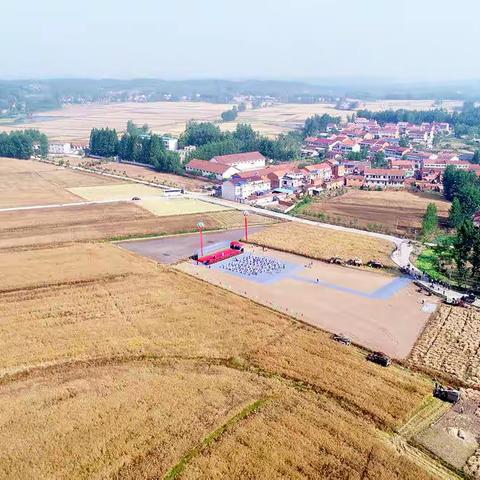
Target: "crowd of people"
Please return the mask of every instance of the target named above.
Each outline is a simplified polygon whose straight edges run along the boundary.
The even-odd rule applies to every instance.
[[[267,273],[268,274],[272,274],[279,273],[285,269],[285,264],[273,258],[248,254],[235,257],[230,261],[220,265],[220,268],[234,273],[238,273],[249,276],[255,276]]]

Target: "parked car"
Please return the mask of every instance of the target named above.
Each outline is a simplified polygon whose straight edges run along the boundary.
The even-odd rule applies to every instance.
[[[342,334],[333,334],[331,338],[335,341],[337,342],[348,346],[351,345],[351,339],[348,337]]]
[[[384,265],[380,262],[375,260],[371,260],[366,264],[369,266],[373,268],[377,268],[379,269],[384,268]]]
[[[133,201],[137,201],[141,200],[141,198],[137,196],[133,196],[131,200]]]

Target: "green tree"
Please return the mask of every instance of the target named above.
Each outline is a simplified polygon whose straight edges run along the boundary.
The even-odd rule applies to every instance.
[[[385,153],[383,151],[379,151],[374,154],[374,157],[372,161],[372,167],[375,168],[383,168],[387,166],[387,162],[385,157]]]
[[[423,236],[425,240],[430,240],[437,231],[438,229],[438,213],[436,204],[430,202],[427,207],[426,212],[423,219],[422,226]]]
[[[472,163],[475,164],[480,164],[480,149],[476,149],[478,150],[475,150],[472,160]]]
[[[462,206],[457,196],[453,200],[449,213],[449,222],[451,227],[458,230],[465,220],[465,216],[463,212]]]

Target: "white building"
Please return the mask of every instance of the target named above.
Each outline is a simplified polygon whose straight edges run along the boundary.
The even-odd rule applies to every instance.
[[[271,186],[269,181],[259,176],[254,176],[247,178],[243,178],[235,177],[222,183],[222,198],[233,201],[244,201],[252,195],[259,194],[270,191]]]
[[[245,171],[258,170],[264,168],[266,164],[266,159],[261,153],[257,152],[248,152],[244,153],[216,156],[209,160],[214,163],[218,163],[231,166],[236,168],[240,171]]]
[[[239,173],[238,169],[229,165],[221,164],[203,160],[194,159],[184,166],[187,173],[199,175],[206,177],[213,177],[218,180],[230,179],[234,174]]]
[[[305,177],[303,173],[297,172],[293,172],[291,173],[287,173],[282,179],[282,187],[285,188],[292,190],[296,190],[302,187],[305,181]]]
[[[71,143],[50,143],[49,146],[48,152],[53,155],[58,154],[68,154],[72,153],[71,147]]]
[[[162,140],[166,149],[170,151],[177,151],[178,149],[178,139],[170,137],[162,137]]]
[[[400,169],[366,169],[364,174],[365,178],[365,185],[369,187],[378,188],[376,187],[385,188],[403,188],[405,180],[405,172]]]

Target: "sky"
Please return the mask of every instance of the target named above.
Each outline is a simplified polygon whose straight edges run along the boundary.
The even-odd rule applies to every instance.
[[[121,0],[2,0],[0,8],[0,79],[71,77],[94,78],[138,78],[142,77],[172,79],[211,78],[234,79],[271,79],[378,78],[402,81],[418,80],[432,82],[480,79],[480,0],[295,0]]]

